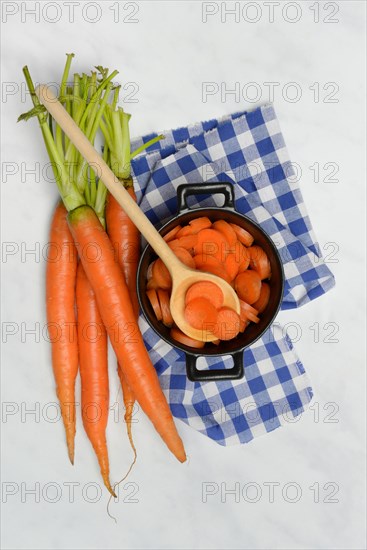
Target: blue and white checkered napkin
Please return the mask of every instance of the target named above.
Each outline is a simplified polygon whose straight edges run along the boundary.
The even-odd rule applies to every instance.
[[[138,200],[141,207],[153,223],[159,225],[175,215],[177,207],[176,194],[177,186],[184,183],[227,181],[234,183],[237,210],[258,222],[274,241],[283,261],[286,280],[282,309],[296,308],[321,295],[334,286],[334,276],[323,262],[289,158],[272,104],[251,111],[163,133],[166,138],[132,161],[132,166]],[[306,409],[312,397],[312,390],[302,364],[284,330],[276,323],[253,345],[244,351],[245,376],[242,380],[194,383],[187,379],[184,354],[162,341],[141,316],[140,323],[144,338],[174,416],[223,445],[245,443],[292,420]],[[211,358],[207,366],[217,368],[233,365],[231,358]],[[197,202],[201,206],[219,206],[219,195]],[[156,135],[152,135],[134,140],[132,150]]]

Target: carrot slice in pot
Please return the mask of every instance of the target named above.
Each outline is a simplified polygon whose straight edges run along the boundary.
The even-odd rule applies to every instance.
[[[270,286],[266,282],[262,282],[260,294],[259,298],[253,305],[253,306],[257,311],[258,309],[258,313],[262,313],[265,309],[269,301],[270,297]]]
[[[173,320],[170,309],[170,301],[168,292],[166,290],[158,289],[158,294],[159,302],[162,314],[162,318],[164,325],[168,327],[172,327],[173,323]]]
[[[243,244],[248,247],[252,245],[254,239],[250,233],[241,227],[236,224],[229,223],[234,230],[236,234],[239,241]]]
[[[198,239],[197,244],[194,249],[195,255],[201,254],[206,255],[211,255],[223,262],[226,256],[229,251],[229,245],[226,239],[223,234],[213,229],[202,229],[198,234]]]
[[[270,262],[264,250],[259,246],[255,245],[247,249],[250,255],[250,267],[257,272],[262,280],[270,278],[271,274]]]
[[[235,245],[237,241],[237,237],[236,233],[231,225],[224,220],[218,220],[213,223],[212,227],[219,232],[223,234],[223,235],[227,241],[231,250],[234,249]]]
[[[205,346],[204,342],[193,339],[185,334],[176,327],[173,327],[170,332],[170,334],[171,338],[182,344],[192,348],[201,349]]]
[[[180,230],[182,229],[181,225],[178,225],[168,232],[163,238],[166,242],[172,241]]]
[[[235,289],[240,299],[246,302],[250,305],[254,303],[258,300],[260,296],[261,286],[261,280],[259,276],[255,271],[251,270],[247,270],[237,276],[235,280]]]
[[[212,225],[211,221],[206,217],[201,217],[191,220],[189,223],[192,229],[195,234],[204,229],[210,228]]]
[[[214,305],[210,301],[205,298],[200,297],[192,299],[185,307],[184,314],[185,319],[193,328],[201,330],[212,330],[212,329],[216,322],[218,313]]]
[[[162,315],[161,306],[160,306],[157,293],[155,289],[148,289],[146,293],[154,312],[158,321],[162,320]]]

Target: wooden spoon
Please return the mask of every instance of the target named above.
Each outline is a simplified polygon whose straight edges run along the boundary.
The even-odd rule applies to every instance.
[[[39,99],[91,167],[97,174],[144,237],[167,267],[172,278],[172,290],[170,302],[171,313],[175,323],[184,333],[192,338],[205,342],[216,340],[216,336],[207,330],[199,330],[191,327],[186,321],[184,315],[185,295],[189,287],[193,284],[200,281],[210,281],[221,287],[224,297],[224,305],[240,313],[239,299],[233,288],[224,280],[214,275],[189,268],[178,259],[164,240],[104,161],[58,100],[52,91],[45,85],[39,85],[35,91]]]

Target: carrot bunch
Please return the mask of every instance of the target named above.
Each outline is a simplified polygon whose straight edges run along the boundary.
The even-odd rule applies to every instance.
[[[264,250],[254,243],[254,237],[247,231],[238,225],[221,220],[211,221],[207,216],[194,219],[184,226],[178,225],[164,236],[166,242],[181,261],[191,268],[219,276],[233,286],[240,300],[240,313],[223,306],[224,300],[222,291],[215,283],[204,281],[192,285],[186,293],[184,314],[187,322],[194,328],[201,330],[209,330],[217,338],[212,343],[217,344],[222,340],[230,340],[236,337],[240,332],[244,332],[250,323],[259,323],[259,316],[266,308],[270,298],[270,285],[265,281],[271,277],[270,262]],[[159,257],[149,265],[147,273],[146,293],[156,318],[166,326],[171,328],[171,337],[182,344],[199,349],[205,346],[203,342],[195,340],[184,334],[174,325],[169,306],[172,283],[170,273]]]
[[[160,387],[158,377],[145,347],[138,323],[138,304],[135,284],[140,242],[140,236],[135,227],[112,197],[107,195],[107,191],[102,181],[98,180],[98,167],[92,170],[38,100],[28,68],[24,67],[24,73],[33,103],[33,109],[18,118],[22,121],[37,116],[54,172],[55,180],[62,200],[57,207],[51,221],[50,242],[54,243],[64,252],[54,261],[48,261],[46,276],[46,297],[48,326],[58,329],[59,338],[52,338],[52,362],[57,394],[60,403],[70,461],[74,464],[75,414],[75,381],[79,369],[81,380],[81,396],[83,425],[97,456],[103,480],[110,493],[115,496],[110,480],[108,451],[105,433],[108,419],[109,393],[107,342],[109,338],[116,355],[126,412],[125,417],[128,435],[136,458],[136,453],[131,431],[132,410],[136,399],[172,453],[182,462],[186,460],[183,444],[177,432],[169,406]],[[119,87],[114,87],[112,81],[118,72],[98,67],[88,75],[74,74],[73,85],[67,85],[73,53],[68,55],[60,86],[60,100],[74,120],[93,144],[98,135],[103,139],[103,156],[123,185],[128,188],[130,194],[135,197],[130,170],[131,158],[156,141],[160,136],[131,153],[129,131],[129,116],[118,104]],[[70,327],[78,328],[71,334]]]

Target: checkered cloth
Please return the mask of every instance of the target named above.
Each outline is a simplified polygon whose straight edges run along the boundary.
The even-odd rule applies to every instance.
[[[288,155],[273,106],[268,105],[249,112],[237,113],[219,120],[213,120],[166,132],[164,139],[133,160],[132,166],[138,202],[153,224],[160,225],[176,214],[177,208],[176,192],[178,185],[186,183],[225,181],[234,183],[237,210],[259,223],[276,244],[283,262],[286,281],[282,310],[298,307],[325,293],[334,286],[334,277],[322,259]],[[308,378],[286,332],[276,323],[254,344],[244,351],[245,376],[242,380],[194,383],[187,379],[184,353],[162,341],[141,315],[140,324],[144,338],[172,411],[175,416],[222,445],[245,443],[294,419],[306,409],[313,395]],[[232,367],[232,358],[200,359],[206,363],[206,368]],[[199,202],[193,198],[193,206],[220,206],[221,196],[215,195],[204,198]],[[132,141],[132,151],[156,135],[152,134]]]

